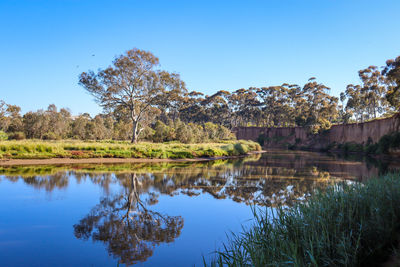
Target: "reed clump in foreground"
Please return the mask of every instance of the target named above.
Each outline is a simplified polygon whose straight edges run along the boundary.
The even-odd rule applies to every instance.
[[[255,211],[254,225],[237,235],[233,233],[223,250],[218,252],[212,266],[357,266],[373,266],[386,261],[399,241],[398,236],[400,224],[400,172],[369,180],[365,183],[335,185],[322,192],[317,192],[304,203],[299,203],[291,207],[281,207],[275,210],[270,209]]]
[[[262,149],[259,144],[252,141],[239,140],[229,141],[222,141],[218,143],[186,144],[173,142],[169,143],[152,143],[146,142],[135,144],[122,141],[94,141],[90,142],[76,141],[71,140],[53,141],[20,140],[22,141],[0,141],[0,159],[38,159],[61,158],[137,158],[178,159],[208,157],[216,157],[244,155],[252,151],[258,151]]]

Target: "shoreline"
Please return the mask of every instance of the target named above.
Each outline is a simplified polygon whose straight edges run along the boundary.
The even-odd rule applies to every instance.
[[[39,159],[0,159],[0,166],[7,166],[30,165],[53,165],[84,164],[107,164],[130,163],[150,163],[173,162],[201,162],[217,160],[226,159],[230,159],[241,158],[252,155],[259,154],[267,152],[263,150],[261,151],[252,151],[244,155],[232,156],[211,157],[195,158],[172,159],[170,158],[165,159],[153,158],[83,158],[79,159],[69,158],[61,158]]]

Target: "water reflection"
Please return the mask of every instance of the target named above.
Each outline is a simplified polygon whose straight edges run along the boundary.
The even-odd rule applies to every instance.
[[[156,203],[156,195],[151,193],[147,199],[141,200],[138,188],[140,184],[137,175],[135,173],[124,175],[126,179],[121,179],[125,188],[122,194],[104,197],[97,206],[95,206],[87,216],[74,226],[74,233],[77,238],[86,240],[90,238],[94,241],[100,241],[106,244],[109,253],[120,260],[118,262],[129,265],[140,261],[144,261],[153,254],[154,248],[161,243],[169,243],[179,236],[183,225],[183,218],[179,216],[168,216],[152,210],[148,207]]]
[[[146,194],[152,191],[158,194],[175,195],[182,194],[190,196],[197,196],[201,194],[210,194],[216,199],[231,199],[237,202],[243,202],[251,204],[274,206],[278,204],[290,204],[299,199],[303,199],[317,188],[323,188],[336,181],[339,177],[334,177],[328,172],[311,165],[288,166],[281,160],[271,161],[269,155],[259,156],[240,159],[191,164],[185,163],[168,163],[160,165],[149,164],[101,165],[87,165],[32,167],[3,167],[0,172],[4,174],[11,173],[4,178],[14,181],[21,179],[27,184],[39,189],[44,189],[50,192],[56,188],[67,188],[70,179],[75,178],[78,184],[88,180],[102,188],[107,195],[111,184],[118,184],[127,190],[132,186],[131,178],[127,178],[133,171],[135,179],[140,182],[134,189],[141,194]],[[46,176],[46,171],[52,174]],[[34,175],[36,171],[41,175]],[[292,164],[291,160],[286,163]]]
[[[89,183],[102,188],[103,194],[98,203],[86,215],[73,225],[74,235],[78,240],[90,240],[104,244],[109,254],[117,259],[119,263],[130,265],[139,262],[143,262],[153,255],[154,250],[163,243],[173,243],[180,237],[184,224],[184,218],[179,214],[170,214],[167,208],[166,212],[159,212],[156,207],[161,195],[170,196],[184,195],[194,198],[206,195],[212,196],[214,200],[227,199],[241,203],[270,206],[283,205],[291,205],[296,201],[303,200],[316,189],[321,189],[342,179],[363,180],[375,175],[398,168],[396,161],[356,158],[347,159],[341,156],[307,152],[270,151],[262,155],[232,160],[225,160],[197,163],[185,163],[179,162],[152,164],[117,164],[38,166],[18,166],[0,167],[0,181],[4,179],[13,182],[22,181],[28,186],[51,193],[55,190],[68,188],[72,180],[77,184]]]

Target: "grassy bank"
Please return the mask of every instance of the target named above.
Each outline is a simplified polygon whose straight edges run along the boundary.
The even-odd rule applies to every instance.
[[[46,141],[24,140],[22,141],[0,141],[0,159],[39,159],[62,158],[151,158],[164,159],[168,158],[173,159],[193,158],[202,157],[215,157],[244,155],[252,151],[257,151],[261,150],[260,145],[254,142],[241,140],[229,141],[218,143],[191,144],[171,143],[147,143],[131,144],[128,142],[116,142],[112,141],[108,142],[104,141],[98,142],[66,141]]]
[[[392,174],[376,179],[372,179],[364,184],[340,185],[333,186],[324,192],[318,192],[305,203],[300,203],[288,208],[281,207],[276,210],[259,211],[255,212],[255,224],[238,235],[233,235],[225,246],[224,250],[218,253],[215,261],[210,265],[229,266],[374,266],[387,260],[393,245],[398,244],[398,237],[400,225],[400,174]]]

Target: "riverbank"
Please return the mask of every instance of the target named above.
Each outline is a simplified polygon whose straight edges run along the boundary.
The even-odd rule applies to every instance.
[[[280,207],[275,210],[269,209],[255,212],[254,225],[239,234],[231,236],[230,240],[224,247],[223,251],[218,252],[216,260],[210,265],[247,266],[366,266],[379,266],[387,261],[391,255],[396,254],[392,249],[399,244],[400,214],[400,173],[395,173],[369,180],[364,183],[344,183],[329,187],[326,191],[316,193],[304,203],[299,203],[291,207]]]
[[[260,145],[252,141],[239,140],[237,141],[226,141],[218,143],[192,144],[170,143],[145,143],[131,144],[127,142],[85,142],[65,140],[66,141],[47,141],[26,140],[22,141],[4,141],[0,142],[0,165],[30,164],[59,164],[82,163],[101,163],[105,162],[112,163],[141,162],[157,162],[179,160],[190,160],[194,161],[220,159],[244,155],[253,152],[261,151]]]
[[[27,165],[58,165],[81,164],[102,164],[137,163],[153,163],[194,162],[203,162],[210,161],[231,159],[249,156],[250,155],[260,154],[266,152],[261,150],[262,151],[252,151],[242,155],[230,156],[213,157],[193,158],[169,159],[149,158],[79,158],[81,159],[73,158],[62,158],[40,159],[0,159],[0,166]]]

